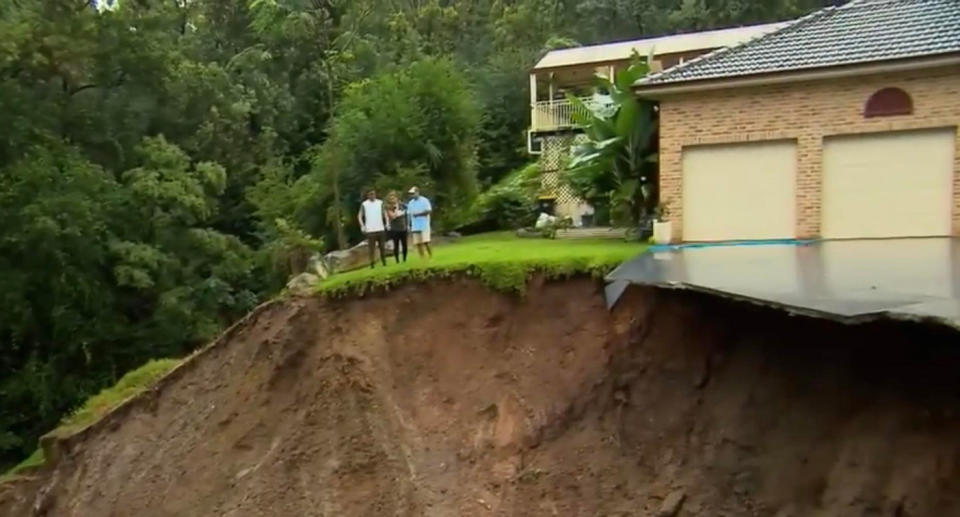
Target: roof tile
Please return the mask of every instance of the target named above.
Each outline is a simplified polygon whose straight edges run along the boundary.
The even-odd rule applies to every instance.
[[[960,0],[856,0],[842,7],[830,7],[799,19],[781,29],[740,45],[722,49],[648,77],[638,84],[642,86],[780,72],[960,52]]]

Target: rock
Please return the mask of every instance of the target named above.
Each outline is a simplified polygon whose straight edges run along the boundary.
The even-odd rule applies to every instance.
[[[328,265],[330,272],[335,273],[343,271],[343,265],[351,260],[353,255],[349,249],[347,250],[337,250],[329,253],[324,256],[324,262]]]
[[[329,253],[323,259],[327,263],[330,272],[335,274],[355,269],[369,265],[369,256],[366,242],[363,242],[353,247],[345,250],[340,250]]]
[[[52,480],[38,491],[33,506],[33,515],[36,517],[42,517],[47,516],[54,504],[56,499],[56,495],[55,491],[57,487],[59,479],[58,471],[55,471]]]
[[[321,279],[325,279],[329,277],[329,270],[322,256],[318,253],[311,256],[309,260],[306,272],[308,273],[317,275]]]
[[[301,273],[290,280],[287,284],[287,289],[292,292],[298,294],[308,294],[312,289],[320,280],[319,276],[309,273]]]
[[[38,517],[47,516],[55,501],[55,496],[50,486],[44,489],[39,491],[33,507],[33,515]]]
[[[671,492],[663,502],[657,514],[658,517],[675,517],[678,513],[686,497],[684,490],[677,490],[672,492]]]
[[[367,242],[365,240],[359,244],[346,250],[340,250],[329,253],[323,257],[323,261],[326,265],[328,274],[335,274],[369,266],[370,263]],[[385,248],[387,256],[392,258],[393,247],[391,241],[387,240],[385,244]],[[379,262],[379,256],[375,259]]]

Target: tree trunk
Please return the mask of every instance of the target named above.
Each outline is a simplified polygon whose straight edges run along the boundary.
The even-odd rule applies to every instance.
[[[340,195],[339,178],[340,167],[339,158],[334,162],[333,179],[334,209],[335,228],[337,239],[337,245],[340,250],[346,249],[347,245],[343,222],[342,211],[342,207]],[[333,98],[334,94],[333,69],[329,61],[324,61],[327,74],[327,94],[328,114],[331,118],[335,107]]]
[[[334,215],[338,249],[346,249],[347,245],[343,224],[342,207],[340,198],[339,177],[339,166],[335,167],[333,187],[334,199]]]

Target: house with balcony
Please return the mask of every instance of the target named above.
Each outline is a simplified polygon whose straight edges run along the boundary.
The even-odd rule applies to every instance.
[[[612,79],[617,70],[628,66],[634,53],[654,57],[651,66],[654,71],[662,71],[718,49],[735,46],[762,36],[783,27],[783,23],[751,26],[676,35],[549,51],[530,71],[531,124],[528,133],[528,152],[539,156],[543,176],[542,203],[552,206],[555,215],[572,218],[576,226],[583,224],[585,215],[593,214],[592,208],[584,201],[576,198],[559,180],[559,172],[577,141],[585,137],[574,121],[574,105],[567,98],[568,94],[582,98],[587,105],[593,102],[594,77],[598,74]]]

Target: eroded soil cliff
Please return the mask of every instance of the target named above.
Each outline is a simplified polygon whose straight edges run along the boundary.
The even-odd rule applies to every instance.
[[[907,324],[839,325],[698,295],[635,289],[610,313],[594,280],[577,280],[532,283],[524,300],[494,293],[468,280],[406,286],[388,293],[349,300],[292,299],[263,309],[158,389],[120,411],[67,449],[56,467],[0,487],[0,516],[351,516],[653,516],[960,516],[960,341],[953,333]]]

